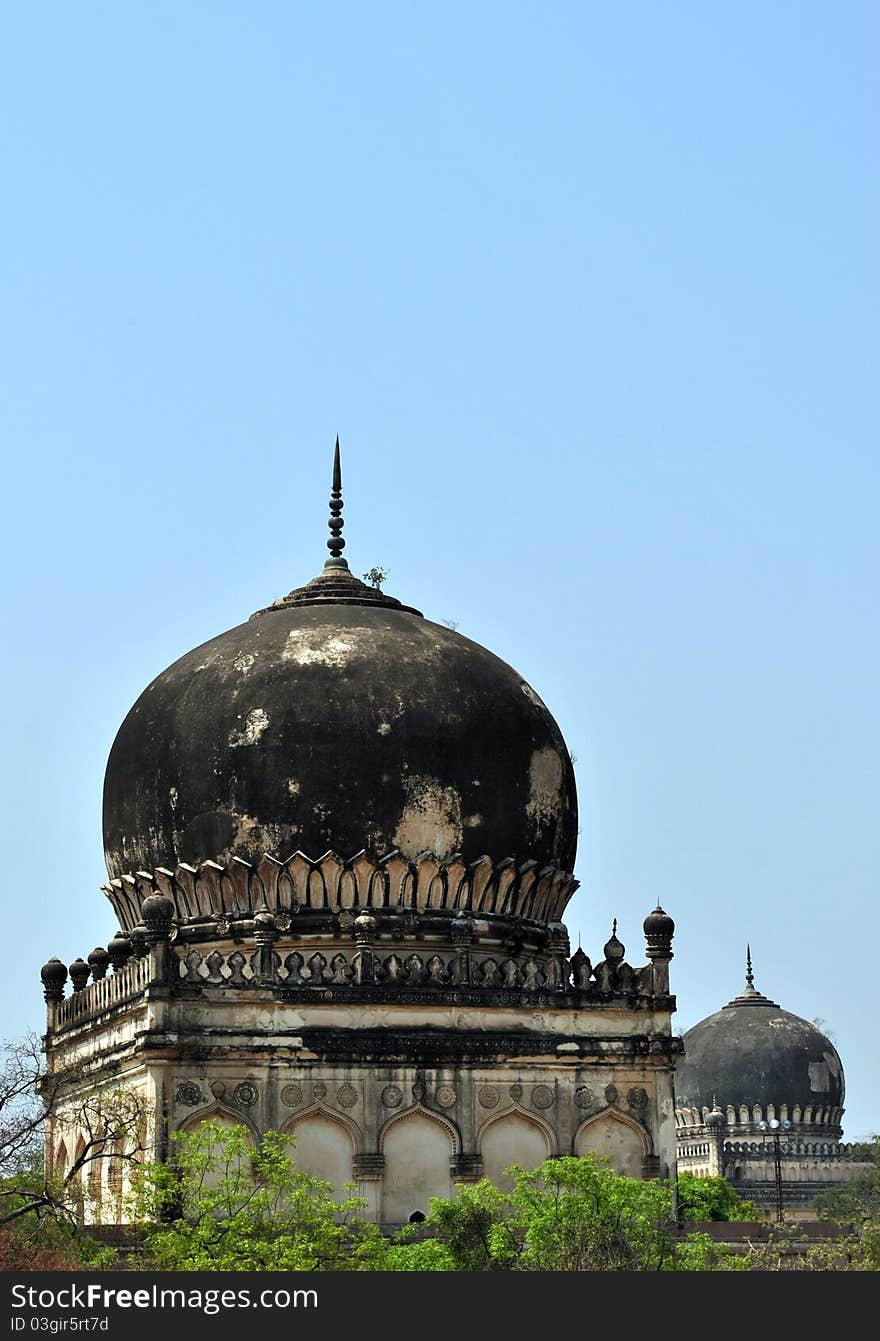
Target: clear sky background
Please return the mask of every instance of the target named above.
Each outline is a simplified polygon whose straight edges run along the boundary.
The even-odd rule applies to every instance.
[[[2,854],[5,946],[2,1035],[43,1025],[39,965],[53,953],[71,962],[115,930],[102,884],[101,797],[104,764],[116,730],[140,690],[176,657],[311,577],[323,563],[331,443],[343,440],[347,554],[356,573],[378,564],[391,570],[386,589],[511,661],[550,705],[576,758],[582,828],[570,929],[595,960],[617,915],[630,962],[645,962],[641,920],[658,900],[678,922],[672,976],[681,1030],[717,1009],[742,987],[746,940],[751,941],[758,987],[794,1013],[824,1020],[845,1061],[849,1139],[880,1128],[876,1015],[880,760],[878,577],[878,6],[873,3],[432,3],[80,3],[4,4],[0,56],[0,428],[3,451]]]

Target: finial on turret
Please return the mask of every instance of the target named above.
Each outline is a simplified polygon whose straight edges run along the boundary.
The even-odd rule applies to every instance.
[[[326,542],[332,557],[325,562],[324,569],[341,569],[348,570],[348,562],[341,556],[346,543],[341,534],[344,524],[341,514],[344,505],[341,490],[341,469],[339,436],[337,435],[335,444],[332,479],[331,497],[329,501],[330,512],[329,527],[332,537]]]
[[[746,984],[749,989],[754,987],[751,957],[750,950],[750,946],[747,942],[746,978]]]

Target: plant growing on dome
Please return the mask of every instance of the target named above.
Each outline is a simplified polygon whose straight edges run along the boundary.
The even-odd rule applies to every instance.
[[[377,590],[381,590],[382,585],[387,578],[390,571],[380,566],[375,566],[367,570],[363,575],[363,579],[371,584]]]

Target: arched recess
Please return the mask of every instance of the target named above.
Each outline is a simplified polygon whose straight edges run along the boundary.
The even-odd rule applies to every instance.
[[[53,1170],[56,1176],[63,1179],[67,1173],[68,1163],[68,1154],[65,1140],[60,1140],[56,1149],[54,1161]]]
[[[178,1123],[177,1130],[190,1132],[205,1122],[212,1121],[225,1128],[240,1125],[247,1130],[255,1145],[260,1141],[261,1135],[256,1125],[248,1115],[218,1102],[206,1108],[184,1118]]]
[[[293,1135],[294,1143],[291,1157],[296,1167],[306,1173],[330,1183],[335,1197],[341,1200],[345,1195],[345,1184],[353,1181],[353,1157],[358,1144],[359,1134],[355,1125],[336,1114],[317,1105],[285,1123],[283,1133]]]
[[[535,1116],[513,1109],[489,1119],[479,1131],[477,1142],[482,1159],[483,1175],[502,1190],[509,1190],[513,1185],[513,1178],[506,1173],[507,1168],[515,1164],[530,1172],[554,1154],[555,1144],[551,1130]]]
[[[577,1131],[574,1141],[574,1152],[576,1156],[591,1154],[605,1156],[616,1172],[640,1179],[643,1174],[643,1159],[652,1153],[650,1137],[645,1129],[633,1119],[615,1109],[610,1108],[587,1119]]]
[[[427,1213],[431,1196],[448,1198],[453,1195],[451,1165],[460,1145],[457,1131],[450,1122],[421,1107],[416,1107],[389,1119],[380,1133],[380,1149],[385,1161],[383,1183],[381,1220],[387,1224],[406,1223],[416,1212]]]
[[[178,1131],[193,1132],[209,1121],[224,1129],[239,1127],[245,1131],[252,1146],[256,1145],[260,1138],[259,1132],[252,1122],[242,1114],[216,1103],[211,1107],[184,1119],[178,1126]],[[203,1186],[213,1189],[220,1187],[230,1178],[244,1172],[250,1177],[250,1156],[243,1156],[228,1160],[224,1157],[222,1147],[219,1142],[214,1142],[209,1153],[211,1164],[206,1168],[202,1182]]]

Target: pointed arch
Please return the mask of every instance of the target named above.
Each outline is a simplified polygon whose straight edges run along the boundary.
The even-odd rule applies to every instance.
[[[252,1156],[239,1154],[225,1159],[222,1145],[213,1141],[204,1150],[205,1162],[200,1177],[205,1188],[217,1189],[227,1184],[229,1178],[238,1179],[244,1172],[248,1184],[253,1176]],[[213,1121],[226,1128],[237,1127],[243,1129],[251,1146],[256,1148],[261,1138],[259,1131],[253,1122],[242,1113],[221,1102],[217,1101],[204,1109],[183,1119],[176,1129],[178,1133],[195,1132],[207,1123]],[[174,1157],[172,1144],[171,1161]]]
[[[379,1134],[379,1148],[384,1158],[381,1219],[388,1224],[405,1223],[414,1215],[427,1213],[431,1197],[450,1198],[453,1193],[453,1160],[462,1148],[460,1134],[454,1122],[416,1103],[403,1112],[392,1115],[384,1124]]]
[[[241,1125],[247,1129],[255,1144],[259,1143],[261,1136],[260,1130],[250,1116],[220,1101],[215,1101],[208,1106],[196,1112],[181,1119],[175,1129],[180,1132],[193,1130],[204,1122],[216,1119]]]
[[[511,1165],[517,1165],[528,1171],[535,1169],[557,1153],[557,1143],[552,1128],[535,1114],[517,1105],[512,1105],[503,1112],[491,1115],[484,1121],[477,1134],[477,1148],[482,1158],[484,1176],[505,1191],[513,1186],[513,1178],[505,1172]]]
[[[479,1150],[484,1133],[492,1126],[507,1117],[518,1115],[534,1126],[539,1128],[549,1143],[550,1151],[548,1157],[553,1157],[558,1153],[556,1135],[552,1127],[539,1115],[517,1103],[511,1103],[508,1107],[500,1111],[494,1112],[487,1116],[477,1130],[476,1137],[476,1146]]]
[[[411,1116],[420,1115],[425,1117],[445,1128],[451,1141],[453,1154],[458,1154],[462,1148],[462,1141],[460,1132],[453,1120],[445,1115],[441,1115],[417,1102],[404,1109],[390,1115],[380,1129],[378,1136],[378,1148],[380,1152],[384,1151],[384,1145],[387,1134],[394,1126]]]
[[[361,1130],[357,1123],[348,1115],[328,1106],[322,1101],[316,1101],[307,1107],[288,1117],[279,1129],[284,1134],[292,1134],[294,1127],[308,1117],[315,1115],[322,1115],[335,1122],[346,1130],[351,1137],[355,1150],[360,1149],[363,1143],[363,1138]]]
[[[643,1176],[644,1161],[653,1154],[653,1146],[650,1134],[642,1124],[629,1115],[609,1107],[585,1120],[576,1131],[573,1142],[573,1153],[578,1156],[592,1153],[607,1157],[611,1165],[617,1172],[638,1178]]]
[[[293,1148],[290,1154],[293,1164],[304,1173],[321,1179],[331,1185],[334,1197],[341,1198],[345,1195],[345,1185],[354,1181],[354,1157],[361,1144],[361,1133],[353,1121],[321,1103],[316,1103],[287,1120],[282,1129],[283,1134],[293,1136]]]

